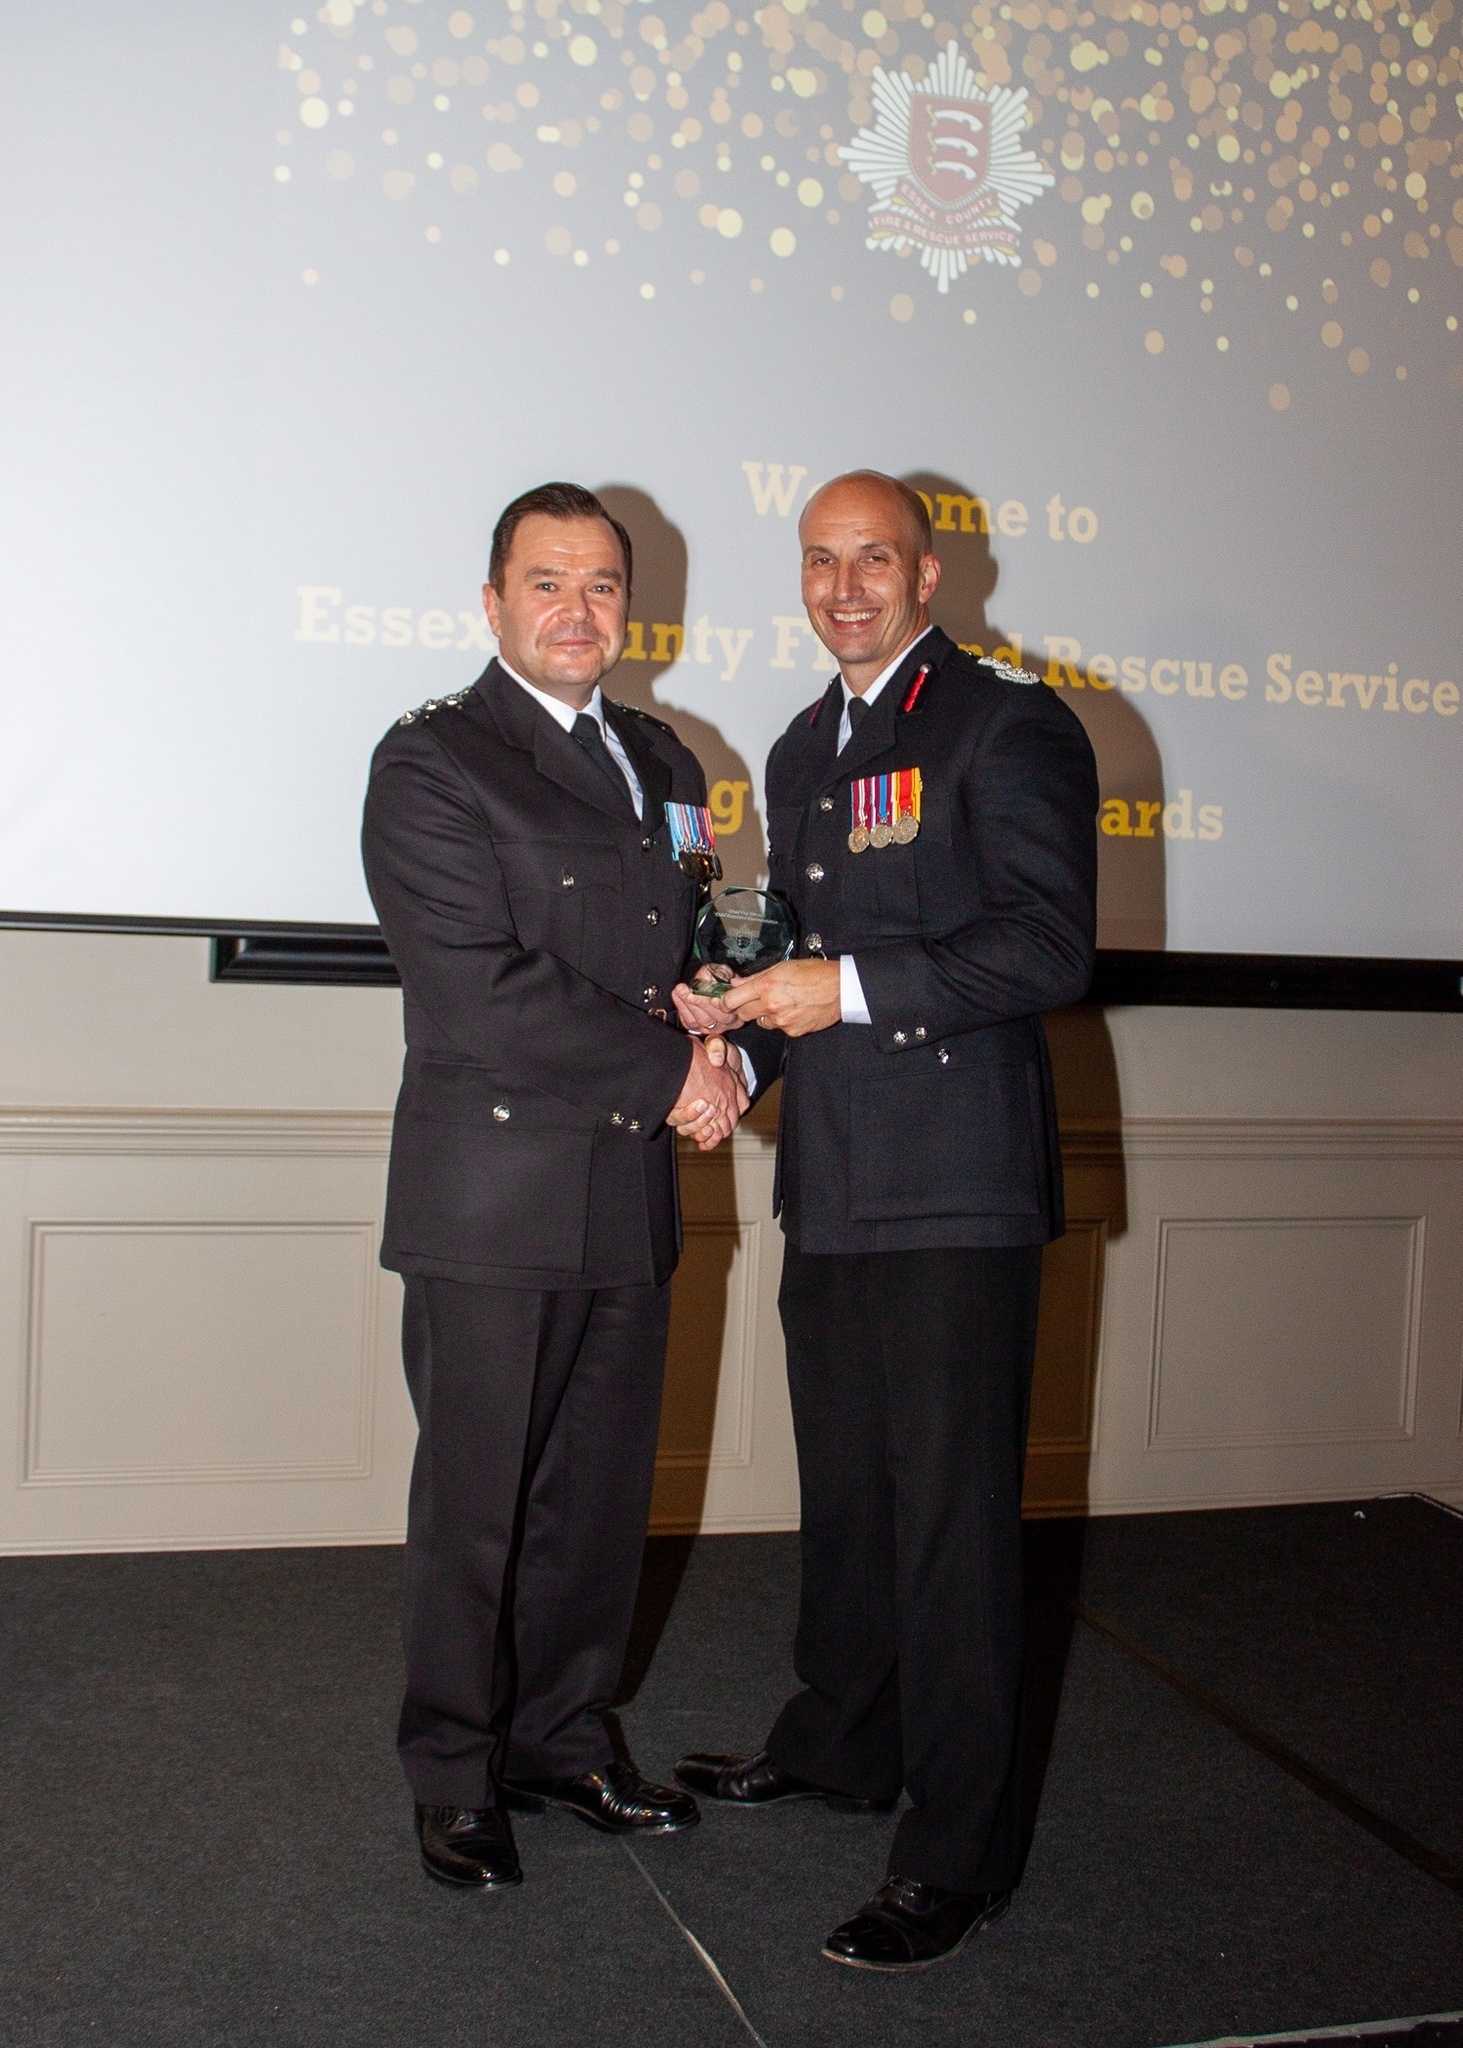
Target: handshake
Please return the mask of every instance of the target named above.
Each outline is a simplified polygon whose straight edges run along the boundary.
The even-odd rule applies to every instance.
[[[751,1020],[793,1039],[827,1029],[841,1021],[841,981],[838,961],[819,958],[787,961],[750,977],[736,978],[715,997],[682,983],[672,991],[680,1025],[694,1038],[690,1069],[680,1097],[666,1118],[671,1128],[695,1140],[700,1150],[709,1150],[731,1134],[749,1106],[750,1096],[741,1056],[724,1035]]]

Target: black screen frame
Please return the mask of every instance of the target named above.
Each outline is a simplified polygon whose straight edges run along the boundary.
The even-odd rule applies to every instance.
[[[1293,1009],[1463,1013],[1463,960],[1101,949],[1086,1002],[1091,1005]],[[185,919],[0,912],[0,928],[208,938],[212,981],[230,984],[398,987],[400,980],[376,925],[288,923],[223,919]]]

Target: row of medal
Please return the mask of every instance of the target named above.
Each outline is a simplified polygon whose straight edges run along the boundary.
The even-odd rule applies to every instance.
[[[680,868],[694,880],[704,885],[721,878],[723,869],[715,848],[715,835],[709,808],[671,802],[665,802],[665,811],[670,837],[672,858]]]
[[[848,840],[850,851],[857,855],[870,848],[883,849],[893,844],[902,846],[911,843],[919,834],[922,780],[918,767],[887,774],[856,779],[850,785],[852,824]]]

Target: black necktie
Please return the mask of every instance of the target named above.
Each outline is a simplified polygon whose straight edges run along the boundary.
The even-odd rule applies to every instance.
[[[587,712],[580,712],[574,719],[572,736],[609,781],[620,800],[633,809],[633,803],[626,777],[610,753],[598,721]]]
[[[870,706],[862,696],[852,695],[847,700],[847,711],[850,727],[850,744],[862,721],[869,714]]]

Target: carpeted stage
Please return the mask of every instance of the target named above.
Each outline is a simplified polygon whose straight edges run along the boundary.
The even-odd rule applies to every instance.
[[[8,2048],[459,2048],[1107,2048],[1161,2048],[1280,2034],[1456,2048],[1463,1995],[1463,1519],[1415,1497],[1375,1502],[1031,1524],[1031,1840],[1026,1876],[1008,1920],[949,1964],[903,1980],[841,1970],[818,1958],[820,1938],[877,1883],[891,1824],[800,1805],[758,1813],[708,1812],[700,1829],[627,1847],[561,1815],[518,1822],[527,1883],[507,1895],[454,1894],[421,1874],[393,1746],[400,1553],[389,1548],[0,1560],[4,1796],[0,1863],[0,2038]],[[641,1766],[662,1775],[687,1747],[756,1748],[785,1690],[797,1575],[794,1537],[653,1541],[624,1689],[623,1731]]]

